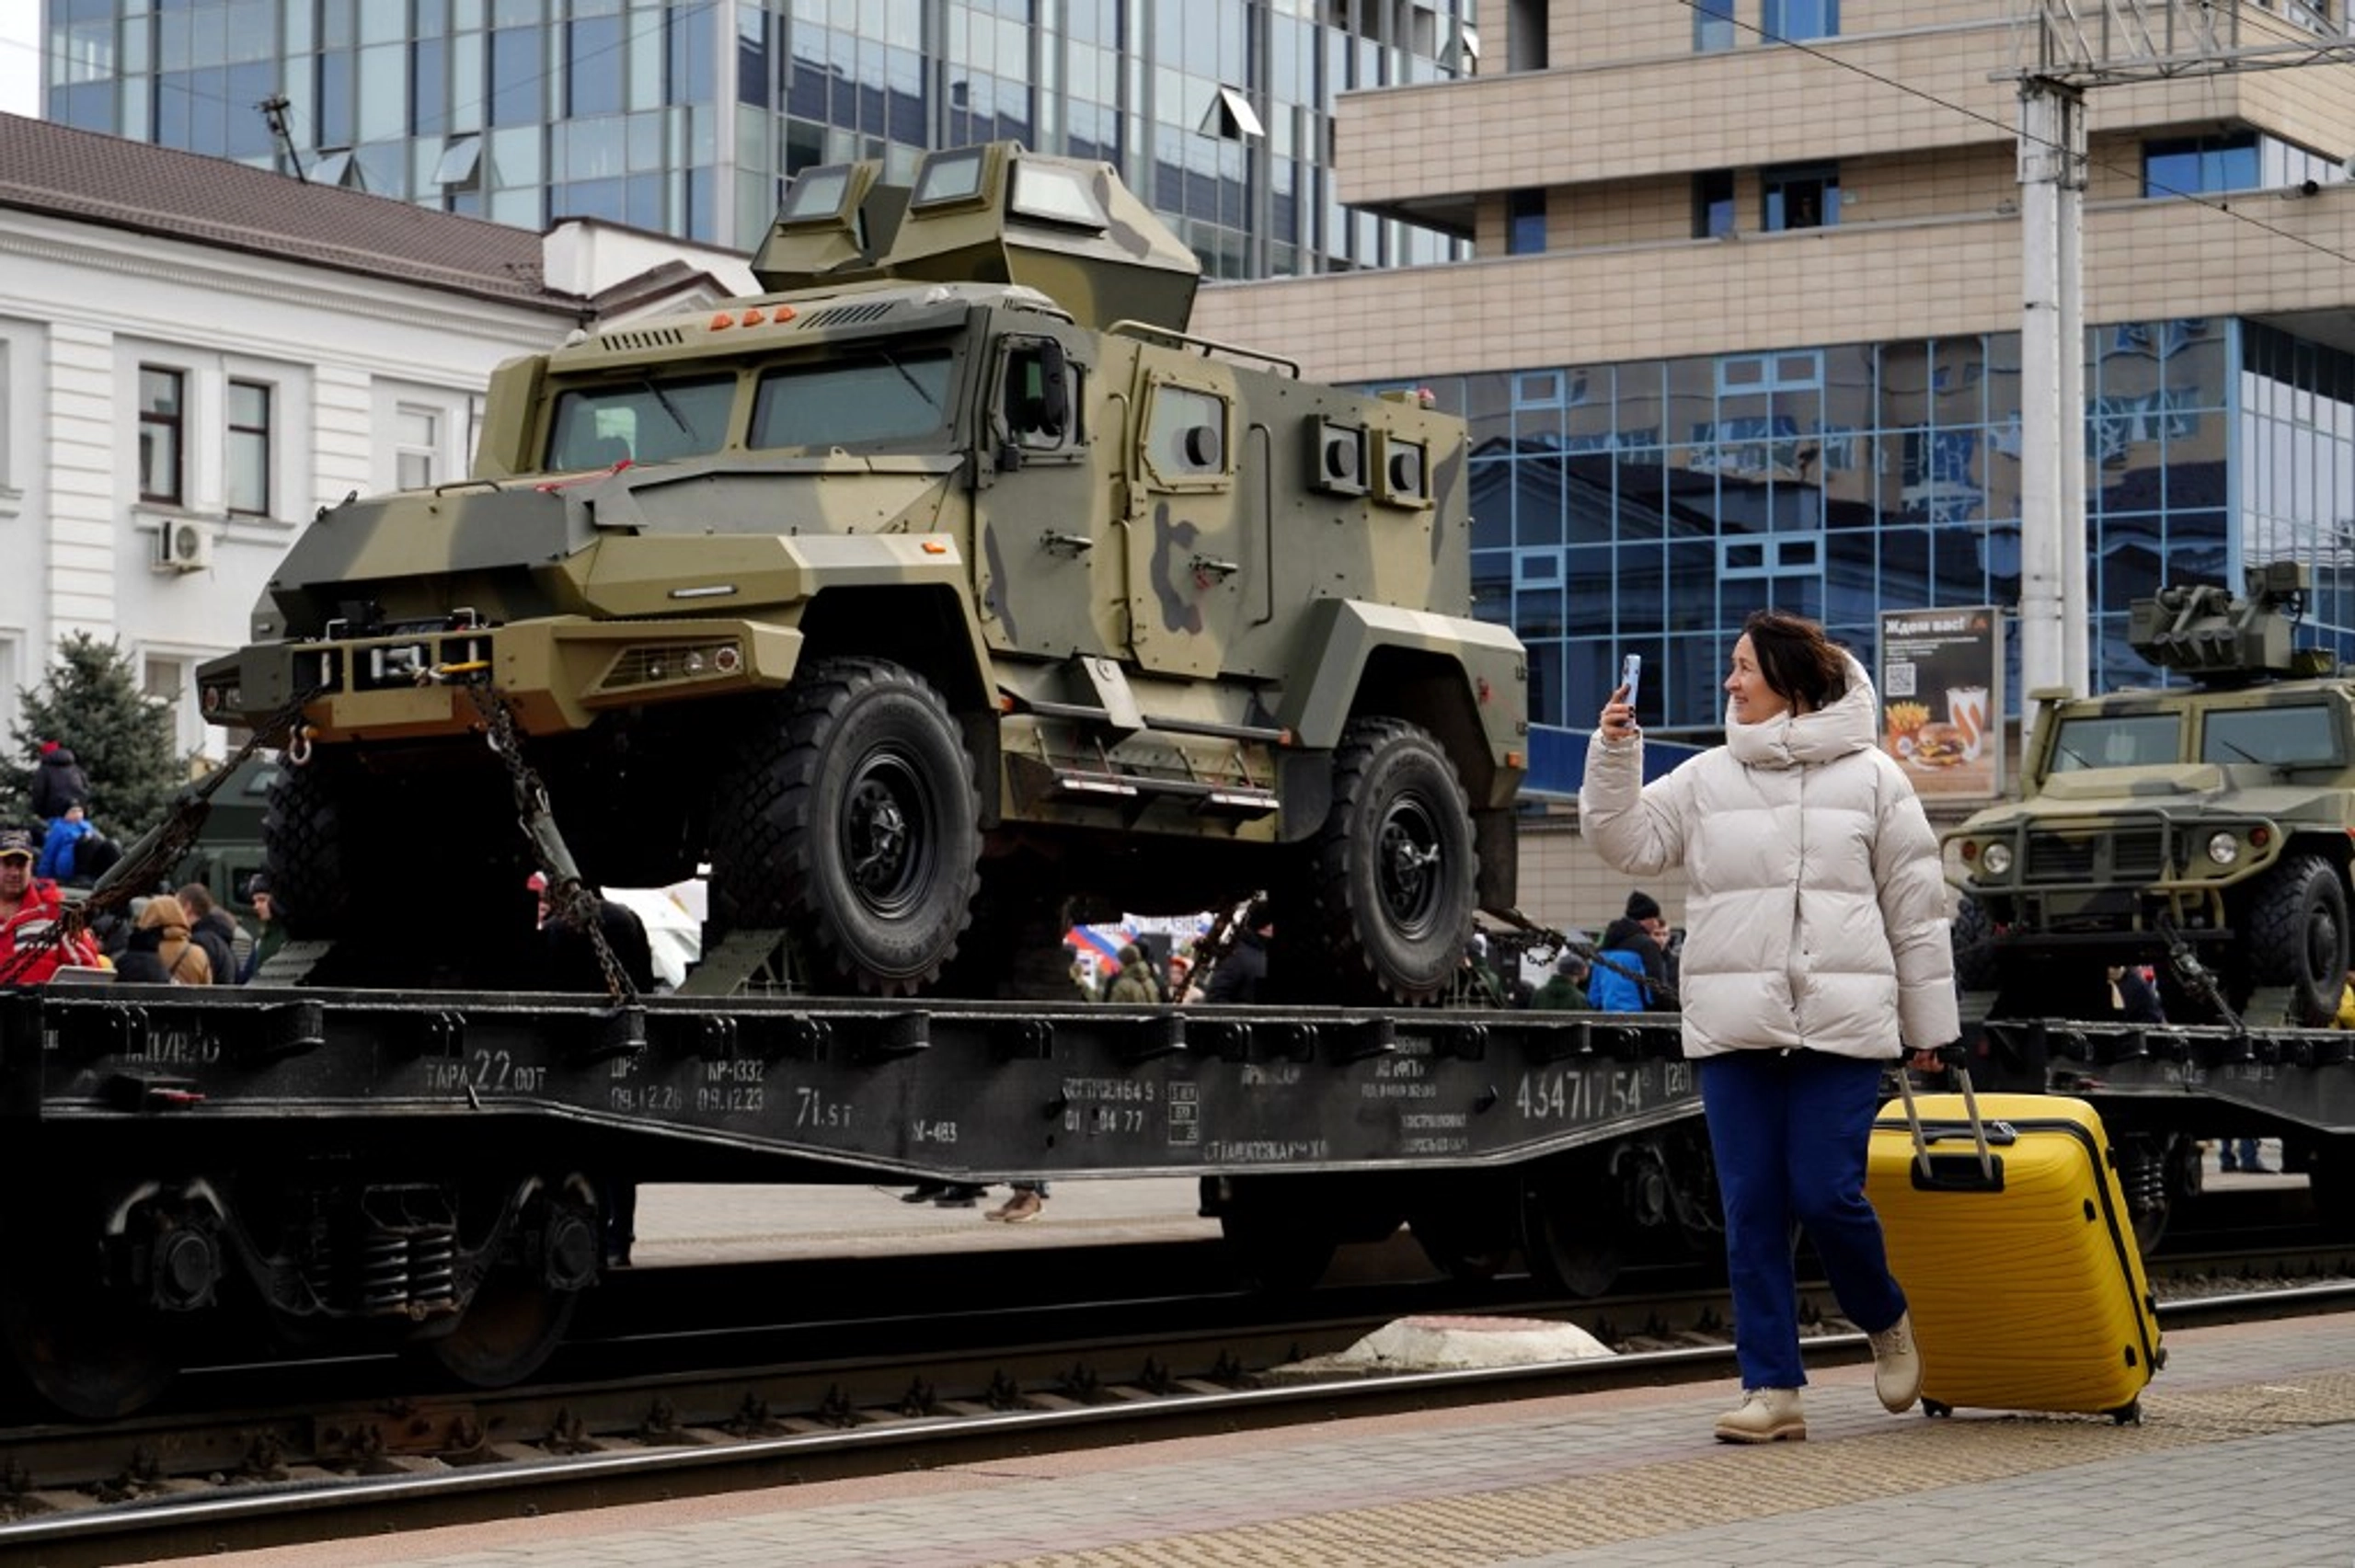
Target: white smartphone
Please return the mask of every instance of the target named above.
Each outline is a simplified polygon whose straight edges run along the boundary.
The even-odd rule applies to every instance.
[[[1636,706],[1640,687],[1643,658],[1640,653],[1628,653],[1623,657],[1620,683],[1626,689],[1624,700],[1632,710]]]

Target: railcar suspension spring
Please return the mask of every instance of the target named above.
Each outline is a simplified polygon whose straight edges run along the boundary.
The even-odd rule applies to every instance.
[[[409,1240],[405,1234],[375,1229],[362,1237],[359,1243],[359,1306],[362,1314],[380,1315],[400,1312],[408,1305],[409,1295]]]
[[[415,1308],[443,1309],[454,1306],[456,1295],[455,1276],[456,1240],[454,1231],[439,1226],[419,1230],[409,1241],[409,1299]]]

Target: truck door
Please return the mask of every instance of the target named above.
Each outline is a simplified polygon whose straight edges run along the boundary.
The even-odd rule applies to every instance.
[[[1235,449],[1239,421],[1233,387],[1195,369],[1191,374],[1152,372],[1143,380],[1126,541],[1130,624],[1134,658],[1146,670],[1191,677],[1212,677],[1220,671],[1252,585],[1267,567],[1247,529],[1236,483]]]
[[[1098,480],[1089,445],[1088,376],[1059,339],[1008,334],[995,347],[982,463],[987,478],[976,503],[975,579],[985,635],[993,648],[1062,656],[1110,654],[1121,647],[1120,605],[1093,587],[1120,547],[1104,486]]]

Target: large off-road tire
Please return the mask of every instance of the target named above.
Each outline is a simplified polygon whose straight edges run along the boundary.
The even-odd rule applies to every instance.
[[[1328,1000],[1424,1003],[1441,997],[1456,971],[1470,930],[1476,892],[1476,864],[1468,803],[1452,761],[1434,738],[1419,726],[1388,717],[1353,720],[1335,752],[1332,808],[1308,855],[1308,887],[1327,971],[1338,993]]]
[[[1993,944],[1994,924],[1984,906],[1977,898],[1966,894],[1959,897],[1950,933],[1956,983],[1966,992],[1996,990],[2001,983],[2001,967]]]
[[[824,991],[904,995],[931,985],[956,952],[979,883],[979,807],[971,759],[943,699],[923,678],[890,661],[840,657],[806,665],[780,704],[748,724],[718,783],[713,812],[713,913],[722,929],[786,929],[805,956],[811,986]]]
[[[270,789],[261,829],[264,856],[277,913],[291,936],[306,939],[336,937],[343,933],[360,868],[347,864],[348,823],[367,815],[358,795],[360,783],[355,772],[330,753],[319,752],[303,766],[282,765]]]
[[[488,771],[428,773],[410,780],[378,776],[343,750],[320,747],[306,764],[281,768],[263,821],[264,863],[279,914],[292,937],[337,943],[307,977],[313,983],[372,988],[481,989],[512,987],[532,971],[536,944],[531,895],[524,889],[530,853],[505,779]],[[404,889],[428,889],[435,910],[431,941],[407,940],[386,918],[384,900]]]
[[[2242,947],[2247,973],[2255,986],[2289,986],[2292,989],[2292,1022],[2309,1025],[2327,1025],[2335,1016],[2349,965],[2348,899],[2345,877],[2337,866],[2320,855],[2302,854],[2289,856],[2262,876],[2251,896]]]

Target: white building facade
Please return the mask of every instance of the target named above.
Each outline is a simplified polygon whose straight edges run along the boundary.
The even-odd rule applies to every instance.
[[[378,258],[350,266],[215,243],[76,215],[54,191],[17,206],[15,187],[0,183],[0,735],[14,732],[23,688],[38,685],[62,638],[79,632],[115,641],[131,658],[147,692],[174,705],[181,751],[223,756],[224,734],[201,722],[190,677],[198,662],[243,644],[252,607],[295,534],[319,508],[346,497],[465,477],[489,372],[504,359],[549,348],[598,315],[597,265],[646,266],[642,236],[517,236],[546,261],[529,293],[508,298],[389,276]],[[751,288],[750,273],[732,258],[701,253],[698,270],[677,266],[687,247],[664,240],[665,286],[616,289],[636,314],[692,306]],[[469,225],[461,239],[491,226],[425,212],[427,223]],[[561,290],[542,281],[550,270],[567,273]],[[340,191],[338,200],[392,205]],[[183,157],[139,147],[141,157]]]

